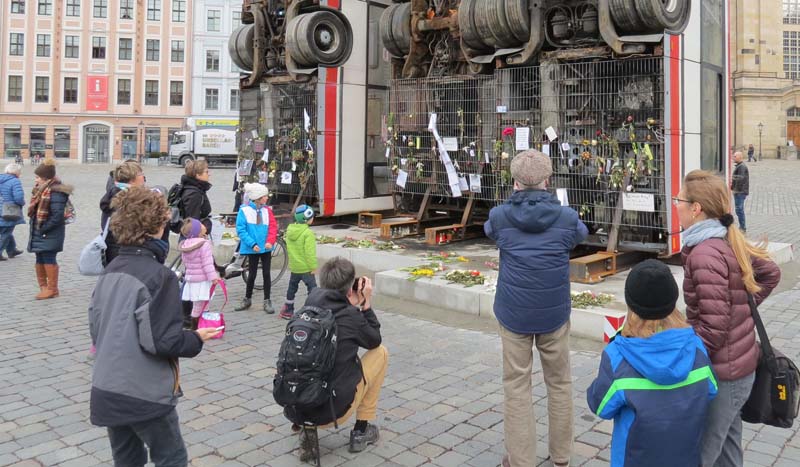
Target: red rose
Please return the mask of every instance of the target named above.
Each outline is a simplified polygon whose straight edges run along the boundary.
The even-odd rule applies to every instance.
[[[515,130],[516,129],[508,127],[510,128],[505,128],[502,133],[503,136],[512,136],[515,134]]]

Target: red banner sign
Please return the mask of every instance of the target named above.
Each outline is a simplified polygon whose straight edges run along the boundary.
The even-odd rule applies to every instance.
[[[87,111],[108,111],[108,76],[88,76],[87,81],[87,88],[86,101]]]

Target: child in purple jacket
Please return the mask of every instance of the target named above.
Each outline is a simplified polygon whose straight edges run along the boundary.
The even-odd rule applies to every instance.
[[[192,316],[192,329],[196,331],[199,318],[203,312],[207,311],[208,305],[211,298],[211,287],[220,281],[219,275],[214,266],[212,244],[206,237],[207,232],[206,228],[199,220],[191,218],[184,221],[181,233],[185,240],[179,245],[185,270],[185,282],[181,300],[193,302]]]

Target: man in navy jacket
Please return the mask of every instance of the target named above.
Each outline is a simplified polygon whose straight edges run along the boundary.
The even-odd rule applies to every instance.
[[[569,320],[571,309],[569,273],[569,252],[586,238],[588,231],[574,210],[562,206],[556,196],[546,191],[553,170],[549,157],[535,150],[528,150],[517,155],[510,164],[515,192],[503,205],[493,208],[484,227],[486,235],[495,240],[500,251],[500,269],[494,306],[503,346],[504,418],[505,442],[508,454],[503,460],[503,466],[530,466],[536,464],[536,433],[531,391],[532,349],[535,344],[539,353],[548,394],[549,440],[550,456],[555,466],[569,466],[573,437],[573,411],[569,348]]]

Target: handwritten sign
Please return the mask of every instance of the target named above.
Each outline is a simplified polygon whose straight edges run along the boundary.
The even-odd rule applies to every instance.
[[[651,212],[655,212],[655,198],[653,194],[641,193],[623,193],[623,209],[628,211]]]

